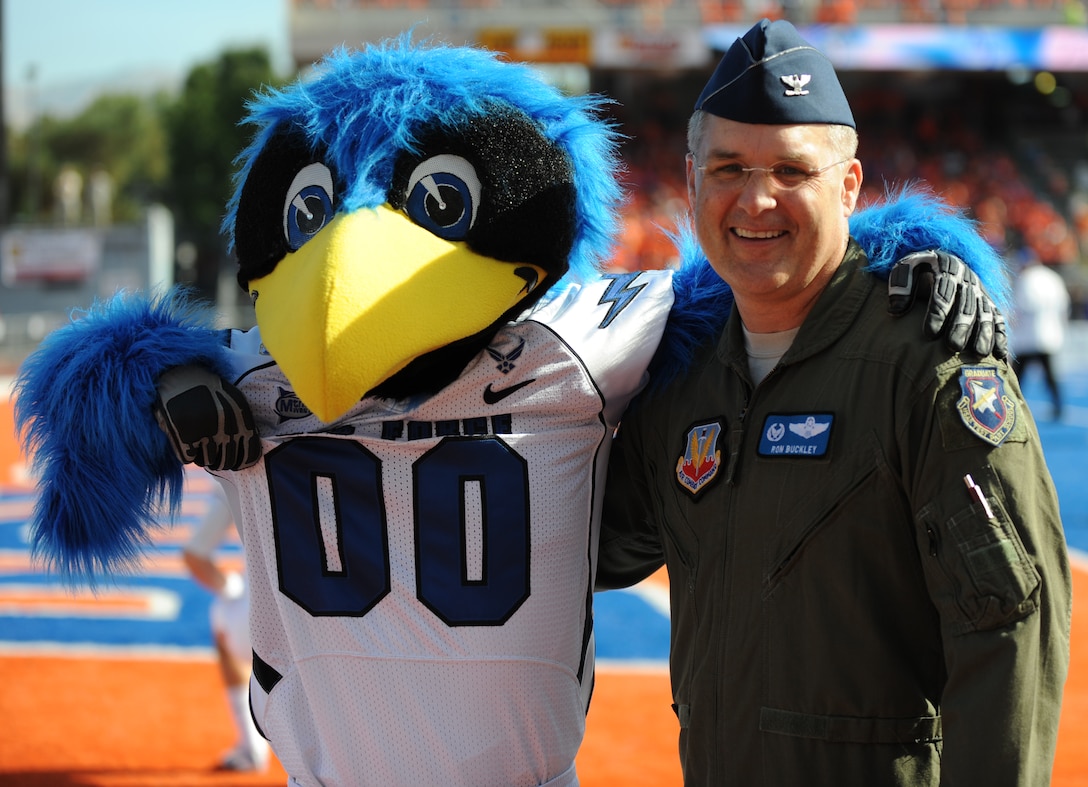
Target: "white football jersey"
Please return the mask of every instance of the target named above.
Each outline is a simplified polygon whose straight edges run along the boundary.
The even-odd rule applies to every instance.
[[[240,522],[251,586],[251,622],[255,669],[250,691],[254,716],[289,774],[298,785],[466,785],[572,785],[593,678],[592,595],[601,500],[610,438],[626,405],[642,384],[672,302],[671,277],[663,272],[606,275],[597,283],[561,286],[530,313],[503,328],[456,380],[437,394],[404,402],[367,398],[335,423],[322,424],[302,405],[275,363],[262,351],[258,329],[231,334],[240,387],[254,410],[264,455],[252,468],[221,475]]]

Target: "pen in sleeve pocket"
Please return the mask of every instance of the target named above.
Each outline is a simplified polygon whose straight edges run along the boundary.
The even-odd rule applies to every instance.
[[[968,474],[964,476],[964,481],[972,498],[977,502],[981,504],[986,514],[987,518],[991,519],[995,518],[993,512],[980,486],[975,483],[971,475]]]

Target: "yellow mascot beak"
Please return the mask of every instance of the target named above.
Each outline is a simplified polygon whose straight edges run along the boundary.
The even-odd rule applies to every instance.
[[[473,253],[464,243],[446,241],[419,227],[387,205],[339,215],[297,251],[286,255],[270,274],[249,283],[263,344],[282,369],[301,401],[325,423],[344,415],[367,392],[403,368],[415,358],[487,328],[528,294],[529,285],[514,269],[529,267],[538,273],[538,286],[546,271],[536,266],[503,262]]]

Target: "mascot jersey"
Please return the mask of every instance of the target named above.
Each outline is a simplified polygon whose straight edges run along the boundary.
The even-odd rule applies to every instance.
[[[592,591],[599,508],[607,451],[620,414],[642,382],[673,298],[668,274],[643,273],[607,276],[592,285],[557,288],[526,317],[503,328],[456,380],[434,395],[407,402],[367,398],[334,423],[322,424],[303,407],[277,365],[261,352],[259,329],[232,333],[239,387],[253,407],[265,453],[258,465],[221,475],[242,526],[251,581],[255,667],[250,698],[257,723],[296,782],[305,785],[576,785],[574,766],[593,680]]]

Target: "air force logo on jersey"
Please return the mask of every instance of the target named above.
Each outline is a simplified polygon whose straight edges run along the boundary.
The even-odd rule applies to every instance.
[[[522,354],[525,348],[525,340],[521,339],[513,349],[507,352],[498,349],[493,346],[488,346],[487,351],[489,354],[497,363],[495,368],[504,374],[509,374],[515,367],[515,362]]]
[[[686,435],[683,454],[678,461],[676,468],[676,477],[681,487],[692,496],[696,495],[717,477],[721,468],[721,454],[718,444],[722,429],[722,424],[719,420],[693,426]]]
[[[962,396],[956,404],[962,421],[971,431],[984,440],[996,446],[1001,444],[1015,426],[1016,416],[1015,402],[1006,394],[1004,380],[999,376],[995,367],[965,366],[960,369],[960,385]]]
[[[767,457],[821,457],[826,455],[831,434],[834,416],[826,413],[819,414],[769,414],[765,420],[757,454]]]

